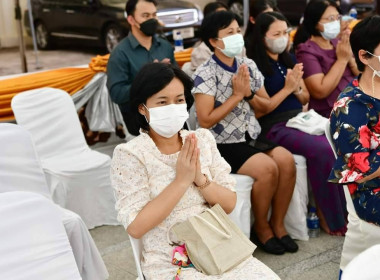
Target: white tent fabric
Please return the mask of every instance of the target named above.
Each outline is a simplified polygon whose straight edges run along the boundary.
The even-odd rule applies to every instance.
[[[0,251],[0,279],[24,280],[35,279],[44,280],[53,279],[60,280],[73,279],[71,280],[81,279],[75,261],[67,236],[59,217],[59,211],[52,201],[39,194],[30,192],[9,192],[0,194],[0,238],[1,242]]]
[[[88,122],[89,128],[92,131],[115,132],[115,128],[118,124],[122,124],[125,129],[126,127],[118,105],[112,102],[108,90],[106,86],[107,76],[105,72],[98,72],[85,87],[71,96],[75,104],[76,109],[78,110],[87,103],[86,108],[85,115]]]
[[[50,195],[42,168],[39,161],[29,132],[16,124],[0,124],[0,156],[0,193],[4,193],[14,191],[27,191],[41,194],[51,200]],[[59,216],[64,226],[72,248],[77,266],[81,276],[85,280],[103,280],[108,278],[108,272],[93,240],[86,226],[80,216],[55,204],[59,212]]]
[[[117,225],[114,195],[109,176],[110,162],[110,157],[101,153],[91,150],[86,143],[72,99],[65,91],[51,88],[41,88],[20,93],[13,98],[11,104],[17,123],[25,128],[30,132],[47,179],[50,192],[54,201],[63,207],[79,214],[89,229],[102,225]]]
[[[380,227],[369,223],[359,218],[356,213],[351,196],[348,189],[347,185],[343,185],[345,196],[347,202],[348,220],[347,230],[344,241],[343,246],[340,265],[340,269],[344,272],[346,267],[354,258],[367,249],[377,244],[380,244]],[[333,150],[335,157],[336,155],[335,148],[330,131],[330,122],[328,121],[325,127],[325,134]]]

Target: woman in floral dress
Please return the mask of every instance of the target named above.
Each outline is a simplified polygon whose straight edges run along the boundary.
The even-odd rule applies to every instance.
[[[188,116],[187,109],[194,103],[190,92],[194,82],[182,71],[171,64],[153,63],[143,67],[137,75],[131,87],[131,110],[129,114],[130,127],[140,128],[140,135],[127,143],[117,146],[114,152],[111,169],[111,178],[117,199],[116,206],[119,221],[124,225],[128,234],[135,238],[142,239],[143,251],[142,270],[146,280],[173,280],[179,267],[171,264],[173,249],[167,238],[167,233],[172,225],[186,220],[190,217],[199,214],[209,207],[218,203],[228,214],[234,209],[236,201],[235,182],[230,173],[231,168],[218,152],[214,138],[208,130],[202,129],[191,132],[181,129]],[[235,280],[240,279],[280,279],[273,271],[255,258],[251,257],[222,275],[212,276],[205,275],[193,268],[182,269],[180,280],[211,279]]]
[[[334,105],[330,118],[332,136],[338,157],[329,178],[331,182],[347,184],[358,216],[362,219],[380,226],[380,16],[376,15],[365,19],[356,25],[350,37],[350,41],[357,65],[362,74],[345,88]]]

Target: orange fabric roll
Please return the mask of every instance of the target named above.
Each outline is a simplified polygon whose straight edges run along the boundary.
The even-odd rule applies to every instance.
[[[49,87],[58,88],[66,91],[71,95],[83,88],[94,76],[95,72],[88,68],[62,68],[60,69],[52,70],[44,72],[31,74],[4,80],[0,80],[0,120],[10,120],[14,119],[13,113],[11,109],[11,99],[17,94],[24,91],[44,87]]]

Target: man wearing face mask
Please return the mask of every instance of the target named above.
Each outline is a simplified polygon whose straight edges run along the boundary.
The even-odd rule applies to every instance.
[[[129,0],[126,4],[126,14],[130,29],[129,35],[121,41],[111,54],[107,66],[107,85],[112,101],[118,104],[125,122],[128,128],[128,118],[127,114],[129,110],[130,92],[130,87],[137,73],[146,63],[153,62],[160,62],[176,64],[174,57],[174,51],[172,45],[167,41],[155,35],[159,24],[157,18],[157,2],[154,0]]]
[[[329,117],[331,110],[336,99],[339,94],[354,77],[359,74],[351,49],[349,39],[350,32],[348,29],[341,32],[341,17],[339,13],[339,9],[335,1],[331,0],[317,0],[309,2],[305,10],[303,23],[299,27],[294,40],[294,48],[296,51],[297,61],[303,63],[304,69],[304,81],[310,93],[310,99],[309,108],[314,110],[324,117]]]

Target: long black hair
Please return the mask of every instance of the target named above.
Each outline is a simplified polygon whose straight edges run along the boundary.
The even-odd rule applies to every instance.
[[[303,43],[309,39],[312,35],[317,36],[321,36],[320,32],[318,31],[316,27],[326,9],[330,6],[335,7],[340,14],[340,10],[335,0],[311,0],[307,5],[305,9],[303,22],[298,28],[294,38],[294,49],[296,49],[299,44]]]
[[[264,11],[269,8],[271,8],[275,11],[278,11],[277,2],[274,0],[250,0],[249,7],[249,16],[256,20],[257,17]],[[244,36],[244,39],[246,43],[250,40],[251,36],[252,36],[255,25],[256,24],[252,23],[249,19],[247,26]]]
[[[255,29],[249,44],[247,47],[247,56],[253,60],[254,60],[263,75],[271,76],[273,74],[273,70],[270,63],[270,59],[266,51],[265,36],[269,29],[271,24],[277,20],[286,22],[289,27],[289,24],[286,18],[281,13],[275,12],[267,12],[259,15],[256,20]],[[293,68],[295,64],[292,58],[287,50],[279,54],[279,61],[284,64],[288,68]]]
[[[128,131],[133,135],[139,135],[139,129],[149,130],[149,126],[144,116],[139,113],[139,106],[146,103],[147,99],[165,88],[174,78],[178,78],[182,83],[184,87],[184,93],[188,110],[192,106],[194,99],[191,93],[193,86],[193,80],[188,75],[175,65],[164,63],[148,63],[140,69],[133,82],[130,89],[130,109],[128,113]]]

